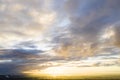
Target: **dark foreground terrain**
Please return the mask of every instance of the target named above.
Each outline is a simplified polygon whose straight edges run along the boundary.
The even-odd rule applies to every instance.
[[[13,75],[15,76],[11,75],[0,75],[0,80],[120,80],[120,75],[118,75],[112,76],[114,75],[106,76],[94,76],[90,77],[92,76],[88,77],[78,77],[80,76],[74,77],[69,77],[71,76],[67,77],[63,77],[65,76],[59,77],[53,77],[55,78],[47,77],[31,77],[21,76]]]

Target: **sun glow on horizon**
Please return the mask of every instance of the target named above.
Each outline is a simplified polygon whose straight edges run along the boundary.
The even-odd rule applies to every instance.
[[[71,67],[61,66],[57,66],[55,67],[51,67],[41,70],[32,70],[27,72],[23,72],[26,74],[30,76],[34,76],[41,77],[39,76],[44,76],[48,77],[46,76],[50,77],[48,76],[53,77],[68,76],[94,76],[105,75],[120,74],[120,70],[118,66],[111,66],[107,67],[103,66],[99,67],[93,67],[95,66],[91,67]]]
[[[69,67],[66,67],[61,66],[57,67],[51,67],[41,71],[43,74],[47,74],[54,77],[56,76],[60,76],[63,75],[68,76],[69,74],[70,73],[66,70],[69,70]]]

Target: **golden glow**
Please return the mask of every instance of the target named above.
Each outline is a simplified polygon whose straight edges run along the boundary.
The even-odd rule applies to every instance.
[[[69,73],[65,71],[69,68],[67,67],[51,67],[49,68],[48,68],[44,70],[42,70],[42,73],[53,76],[59,76],[64,75],[68,75]]]
[[[94,76],[103,75],[116,74],[120,74],[120,71],[119,66],[112,66],[104,67],[106,66],[96,67],[70,67],[62,66],[58,66],[56,67],[50,67],[43,70],[33,70],[25,72],[24,73],[31,76],[39,76],[37,77],[42,76],[49,76],[53,77],[68,76]]]

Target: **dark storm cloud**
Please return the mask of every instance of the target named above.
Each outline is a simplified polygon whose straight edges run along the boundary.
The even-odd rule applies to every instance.
[[[35,57],[36,56],[37,58],[37,55],[44,52],[45,51],[37,50],[31,50],[27,49],[29,50],[23,49],[2,49],[4,50],[0,50],[0,58],[26,58]]]
[[[7,63],[3,63],[1,64],[0,62],[0,73],[1,75],[6,74],[11,75],[9,74],[14,75],[12,74],[16,75],[14,74],[21,74],[19,73],[20,71],[20,66],[17,66],[20,64],[9,63],[5,64]]]

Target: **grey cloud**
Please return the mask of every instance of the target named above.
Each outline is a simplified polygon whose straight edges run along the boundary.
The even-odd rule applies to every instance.
[[[0,58],[26,58],[37,57],[38,53],[41,53],[45,51],[37,50],[32,50],[18,49],[5,49],[0,51],[1,52],[0,55],[1,53]]]
[[[50,56],[46,54],[41,54],[45,52],[41,50],[37,50],[33,49],[32,50],[28,49],[29,50],[25,49],[1,49],[0,52],[0,60],[4,60],[1,64],[0,62],[1,67],[0,65],[0,72],[1,70],[0,74],[24,74],[22,73],[23,71],[38,69],[40,70],[51,66],[53,65],[46,66],[48,65],[44,66],[38,66],[45,63],[48,62],[52,61],[52,62],[56,61],[65,60],[61,57]],[[9,62],[5,62],[5,60],[12,60]]]
[[[119,48],[120,46],[120,33],[119,35],[120,31],[120,24],[118,23],[115,25],[113,25],[115,30],[115,35],[114,39],[115,37],[114,45],[118,46]]]
[[[53,38],[53,42],[54,42],[58,45],[58,49],[57,47],[55,48],[59,51],[55,53],[57,53],[64,51],[63,53],[64,53],[69,56],[71,50],[74,50],[71,48],[75,47],[80,49],[78,51],[80,56],[81,54],[82,56],[87,55],[84,53],[87,53],[88,56],[97,53],[98,50],[99,52],[101,45],[102,47],[102,43],[100,43],[99,39],[101,35],[100,35],[102,31],[114,24],[120,20],[119,14],[120,12],[119,5],[120,1],[118,0],[113,1],[111,0],[99,0],[101,1],[93,0],[89,0],[91,1],[85,0],[78,0],[74,1],[75,0],[69,0],[64,4],[65,10],[62,10],[67,14],[70,21],[70,24],[64,27],[63,26],[60,30],[59,29],[60,33],[58,31],[58,36],[56,36]],[[83,48],[87,48],[87,47],[83,45],[86,44],[88,46],[89,46],[87,50],[90,50],[91,52],[81,52],[85,49]],[[68,31],[70,33],[65,34],[64,31]],[[70,36],[72,37],[65,37],[67,36],[71,35]],[[119,32],[119,30],[120,29],[117,29],[118,31],[115,32]],[[68,28],[65,30],[63,29]],[[117,33],[116,33],[116,34],[120,35]],[[77,44],[79,46],[76,46]],[[69,47],[69,48],[67,47],[68,45]],[[76,54],[75,51],[74,54]],[[106,48],[108,47],[107,45]],[[119,42],[118,40],[117,42]],[[104,44],[106,44],[105,42]]]
[[[70,14],[75,14],[78,10],[79,9],[81,4],[79,3],[83,1],[84,0],[75,0],[77,1],[71,0],[67,0],[64,5],[64,9]]]
[[[92,41],[96,41],[96,40],[99,35],[98,35],[101,30],[102,29],[103,29],[108,25],[113,24],[120,19],[119,14],[118,14],[119,12],[120,14],[119,9],[120,8],[114,9],[114,7],[119,7],[119,5],[117,3],[119,3],[119,1],[118,0],[114,1],[113,5],[112,2],[110,4],[106,4],[110,1],[106,1],[105,4],[104,2],[105,1],[99,1],[91,0],[95,2],[91,3],[93,2],[91,2],[85,5],[91,5],[86,7],[90,8],[85,10],[89,11],[88,12],[87,14],[83,13],[84,14],[86,14],[82,16],[80,15],[76,17],[74,17],[74,14],[70,15],[72,18],[70,18],[71,20],[70,30],[73,36],[76,35],[77,35],[77,37],[83,36],[82,37],[86,39],[84,40]],[[98,9],[93,9],[97,6],[99,5],[100,5]],[[96,5],[95,7],[92,7],[93,3]],[[78,12],[76,13],[80,13],[82,12]],[[101,4],[104,3],[104,4],[105,5]],[[113,6],[113,8],[110,7]],[[102,2],[102,3],[99,3],[101,2]],[[116,3],[116,5],[114,4]],[[118,13],[115,13],[116,12]]]
[[[36,43],[32,41],[22,41],[24,42],[19,42],[17,45],[16,43],[14,47],[17,48],[28,48],[33,49],[37,48]]]
[[[12,74],[10,75],[22,74],[20,72],[20,68],[19,64],[7,63],[8,64],[4,63],[1,64],[0,62],[0,73],[1,75],[6,74],[4,75],[9,75]]]

